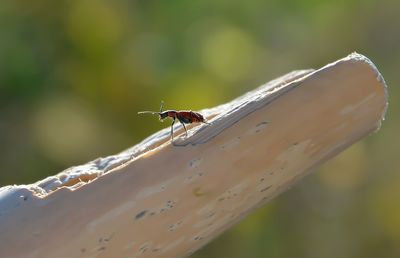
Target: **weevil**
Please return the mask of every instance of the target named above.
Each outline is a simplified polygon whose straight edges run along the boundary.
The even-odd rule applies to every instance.
[[[198,123],[204,123],[209,124],[203,116],[203,115],[197,112],[190,110],[182,110],[178,111],[174,110],[167,110],[163,111],[163,107],[164,103],[165,102],[161,101],[160,111],[159,112],[151,111],[142,111],[137,113],[140,114],[155,114],[159,115],[159,120],[162,121],[167,118],[169,118],[173,119],[173,121],[171,125],[171,141],[173,141],[173,126],[176,120],[177,120],[182,124],[184,129],[187,137],[187,130],[185,124]]]

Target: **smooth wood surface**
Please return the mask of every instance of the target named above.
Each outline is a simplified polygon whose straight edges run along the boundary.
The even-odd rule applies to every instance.
[[[386,86],[381,76],[373,64],[362,55],[354,54],[317,70],[295,71],[268,83],[230,102],[215,108],[202,111],[211,124],[191,125],[186,139],[181,127],[176,126],[175,144],[171,144],[167,128],[149,137],[139,144],[117,155],[98,159],[82,166],[74,167],[32,185],[0,187],[0,257],[185,257],[194,252],[256,209],[287,189],[315,167],[379,128],[387,106]]]

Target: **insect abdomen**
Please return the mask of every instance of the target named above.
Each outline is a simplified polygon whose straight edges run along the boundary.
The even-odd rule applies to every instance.
[[[199,113],[191,111],[190,114],[191,114],[192,122],[204,122],[204,117]]]
[[[185,123],[189,123],[204,122],[204,119],[202,115],[196,112],[190,111],[179,111],[177,115],[180,121],[184,122]]]

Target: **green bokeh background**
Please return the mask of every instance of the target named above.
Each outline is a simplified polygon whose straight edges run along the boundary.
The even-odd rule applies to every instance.
[[[194,255],[193,258],[295,257],[300,258],[331,258],[400,257],[400,160],[399,155],[400,137],[399,101],[400,31],[400,1],[351,0],[325,1],[307,0],[284,1],[272,0],[222,1],[82,0],[18,0],[0,2],[0,185],[31,183],[69,167],[103,156],[110,155],[132,146],[151,133],[167,126],[150,117],[138,117],[135,112],[145,109],[157,109],[161,100],[165,100],[167,108],[199,110],[226,102],[276,77],[296,69],[317,68],[356,51],[368,56],[378,67],[389,86],[390,102],[387,118],[379,132],[358,143],[329,162],[299,184],[250,216]]]

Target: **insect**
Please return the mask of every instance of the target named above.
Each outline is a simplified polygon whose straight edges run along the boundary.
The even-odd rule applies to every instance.
[[[167,118],[169,117],[169,118],[173,119],[173,121],[171,125],[171,139],[173,142],[173,126],[176,120],[177,119],[183,126],[185,130],[186,135],[187,137],[187,130],[185,124],[198,123],[204,123],[209,124],[204,117],[200,113],[189,110],[182,110],[178,111],[174,110],[169,110],[163,111],[163,107],[164,103],[165,102],[161,101],[160,111],[159,112],[151,111],[142,111],[137,113],[140,114],[155,114],[159,115],[160,122]]]

